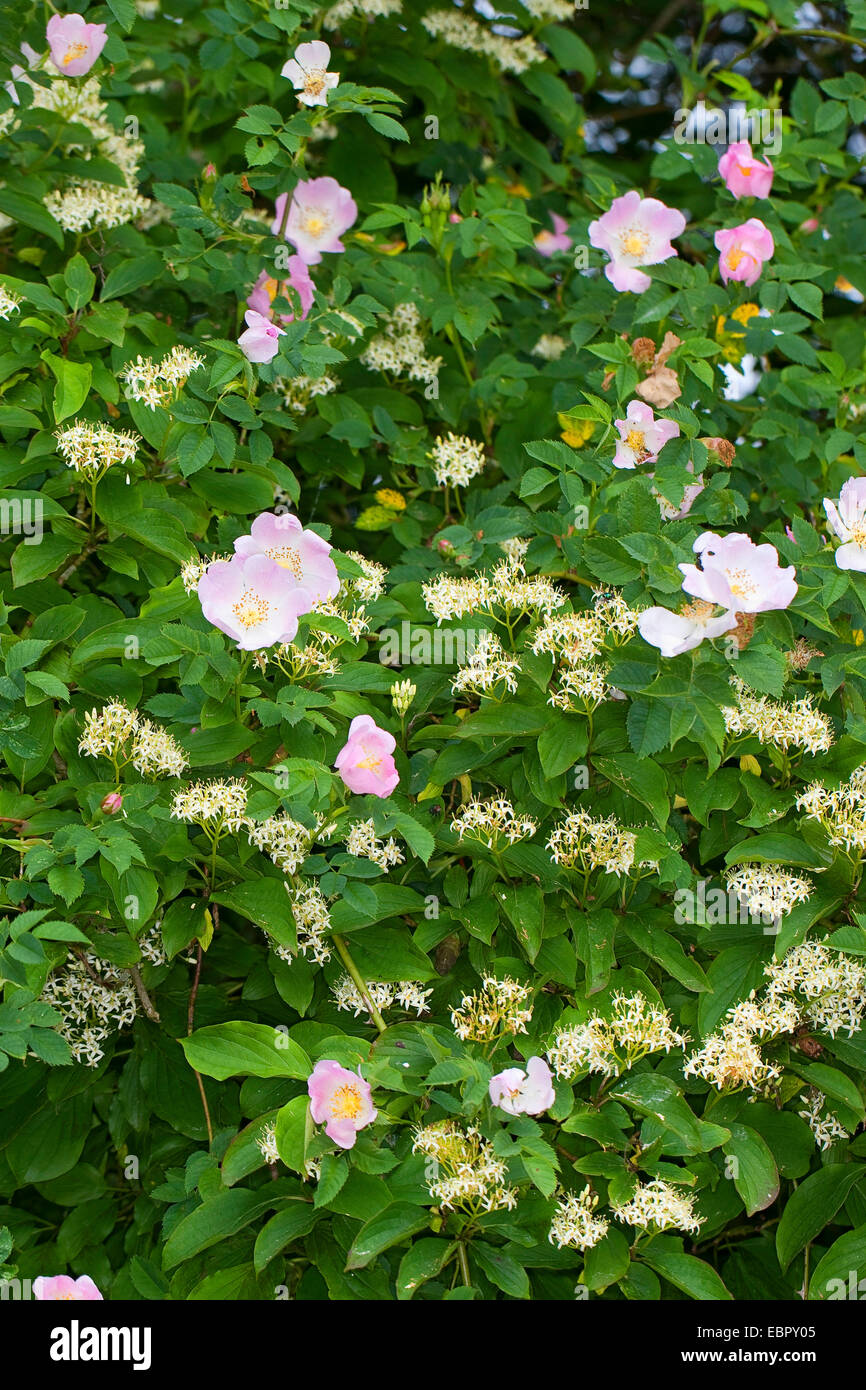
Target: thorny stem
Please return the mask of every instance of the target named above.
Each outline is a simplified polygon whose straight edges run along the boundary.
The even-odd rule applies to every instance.
[[[386,1031],[387,1026],[369,994],[365,980],[359,971],[347,947],[344,937],[335,933],[332,939],[347,971],[359,992],[374,1024],[381,1035]]]

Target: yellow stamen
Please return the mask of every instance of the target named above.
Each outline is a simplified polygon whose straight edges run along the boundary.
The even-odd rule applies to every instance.
[[[88,51],[88,44],[79,41],[69,45],[63,59],[63,67],[74,61],[86,55]]]
[[[347,1083],[337,1089],[331,1098],[330,1107],[331,1117],[335,1119],[355,1119],[361,1113],[363,1106],[363,1099],[357,1087]]]

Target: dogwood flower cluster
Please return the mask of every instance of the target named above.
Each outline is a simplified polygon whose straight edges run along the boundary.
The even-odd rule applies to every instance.
[[[452,47],[489,57],[502,72],[520,74],[531,66],[544,60],[544,51],[529,37],[512,38],[488,28],[464,12],[444,9],[431,11],[422,17],[422,23],[431,36],[440,38]]]
[[[8,320],[12,314],[19,311],[19,307],[22,302],[22,297],[10,290],[4,283],[0,282],[0,319]]]
[[[472,1215],[499,1210],[512,1210],[517,1204],[517,1188],[507,1186],[507,1168],[505,1162],[495,1155],[492,1144],[473,1125],[462,1128],[456,1121],[444,1120],[418,1129],[413,1140],[413,1152],[425,1155],[428,1161],[424,1171],[430,1196],[445,1210],[458,1210]]]
[[[68,958],[63,967],[49,976],[41,995],[41,1001],[51,1006],[62,1016],[56,1030],[67,1042],[75,1060],[95,1068],[104,1056],[103,1042],[113,1033],[132,1025],[137,1013],[137,997],[130,976],[103,961],[92,951],[85,951],[83,955]]]
[[[128,465],[135,460],[140,439],[136,433],[116,431],[103,424],[92,424],[76,420],[73,425],[56,432],[58,451],[66,464],[90,483],[97,483],[110,467],[117,464]]]
[[[848,1132],[840,1122],[836,1114],[826,1108],[826,1095],[816,1088],[812,1087],[801,1095],[801,1099],[805,1101],[805,1109],[798,1111],[798,1116],[806,1121],[813,1135],[817,1147],[822,1151],[829,1149],[836,1140],[842,1140],[850,1137]]]
[[[404,302],[396,305],[393,311],[382,319],[381,331],[370,340],[360,358],[362,364],[370,370],[386,372],[398,378],[430,384],[437,382],[442,362],[442,357],[428,358],[425,340],[421,331],[422,318],[417,307],[413,302]]]
[[[774,865],[764,864],[744,863],[725,871],[724,877],[730,889],[748,906],[749,912],[755,916],[776,922],[788,914],[797,903],[805,901],[811,896],[814,886],[810,879]]]
[[[313,842],[316,837],[316,829],[310,830],[282,811],[260,822],[245,822],[248,832],[248,842],[268,854],[274,865],[287,875],[295,875],[308,856]]]
[[[158,406],[166,406],[174,402],[191,374],[204,366],[204,359],[197,353],[181,345],[177,345],[159,361],[138,356],[135,361],[125,365],[120,375],[125,385],[128,398],[141,403],[153,410]]]
[[[451,827],[461,841],[465,838],[478,840],[491,849],[498,849],[504,841],[511,845],[534,835],[538,824],[531,816],[516,813],[512,803],[505,796],[486,799],[474,798],[461,807],[452,818]]]
[[[418,1016],[427,1011],[429,998],[433,989],[423,989],[419,982],[410,980],[397,982],[365,981],[366,1000],[349,975],[344,975],[331,987],[338,1010],[352,1012],[356,1018],[369,1012],[369,1001],[380,1011],[397,1006],[406,1012],[415,1012]]]
[[[224,828],[235,834],[247,824],[246,809],[248,790],[246,781],[242,778],[226,778],[196,782],[175,793],[172,799],[170,815],[174,818],[197,825],[212,837],[219,836]]]
[[[143,143],[115,130],[106,119],[107,104],[100,99],[100,83],[93,77],[83,84],[55,78],[47,87],[36,83],[21,74],[30,87],[32,106],[57,113],[68,123],[84,126],[92,139],[85,144],[71,143],[64,146],[66,153],[79,161],[102,159],[112,164],[122,175],[123,184],[112,184],[75,177],[63,180],[63,186],[52,190],[43,197],[43,204],[64,230],[76,233],[117,227],[146,216],[152,203],[138,192],[138,170],[146,152]],[[60,67],[65,77],[75,75],[75,66]],[[80,17],[69,15],[64,20]]]
[[[736,706],[722,706],[726,731],[733,736],[754,736],[763,744],[772,744],[785,751],[791,748],[801,748],[812,754],[828,750],[834,741],[833,730],[829,718],[813,708],[812,698],[808,695],[790,704],[776,701],[768,696],[755,694],[737,677],[733,677],[731,683],[735,692]]]
[[[548,1240],[560,1249],[567,1247],[585,1251],[594,1247],[606,1236],[610,1224],[608,1220],[594,1214],[599,1200],[588,1184],[579,1194],[572,1192],[561,1194],[558,1198],[556,1210],[552,1219]]]
[[[79,751],[87,756],[104,757],[112,761],[118,774],[121,768],[130,762],[144,778],[179,777],[189,765],[188,757],[182,748],[166,730],[147,719],[141,719],[137,711],[130,711],[122,701],[108,703],[100,712],[94,709],[84,715],[84,731],[79,742]]]
[[[297,930],[298,951],[301,955],[312,959],[319,965],[325,965],[331,956],[330,947],[325,938],[331,927],[328,901],[316,881],[302,881],[294,885],[284,883],[289,896],[291,909]],[[292,956],[288,949],[279,945],[274,945],[275,952],[280,958],[291,961]]]
[[[547,845],[553,862],[565,868],[578,868],[586,872],[599,869],[617,876],[630,873],[635,861],[636,832],[622,827],[615,817],[594,818],[581,808],[570,813],[554,827]],[[655,861],[641,861],[639,867],[657,867]]]
[[[519,660],[505,653],[499,638],[493,633],[483,632],[474,646],[465,665],[460,666],[451,684],[452,694],[488,695],[500,685],[513,694],[517,689],[517,675],[520,670]]]
[[[346,852],[359,858],[365,858],[377,864],[385,871],[404,862],[404,856],[392,835],[385,840],[377,837],[373,820],[355,822],[350,828],[346,836]]]
[[[459,1006],[450,1010],[452,1024],[460,1041],[487,1042],[504,1035],[514,1035],[527,1032],[526,1026],[532,1016],[532,1009],[525,1006],[531,997],[531,989],[506,976],[501,979],[485,974],[481,990],[471,994],[464,995]]]
[[[483,471],[485,464],[484,445],[467,437],[449,432],[445,438],[438,436],[431,451],[436,482],[441,485],[467,486],[471,480]]]
[[[660,1178],[645,1184],[639,1183],[629,1203],[612,1204],[615,1217],[624,1223],[643,1230],[651,1230],[656,1233],[675,1228],[696,1236],[706,1218],[697,1216],[694,1210],[694,1199]]]
[[[684,1062],[683,1073],[685,1077],[693,1076],[701,1078],[722,1092],[748,1089],[757,1094],[765,1093],[783,1075],[780,1067],[764,1058],[756,1036],[756,1027],[764,1022],[763,1016],[756,1008],[753,1017],[745,1017],[732,1010],[718,1032],[707,1037],[701,1046]],[[795,1010],[794,1021],[798,1017]]]
[[[804,942],[790,950],[781,961],[771,961],[764,969],[770,981],[766,988],[766,1000],[771,1006],[789,999],[796,1003],[804,1020],[831,1037],[844,1030],[850,1038],[860,1029],[866,1009],[866,965],[831,947],[829,940]]]
[[[504,609],[511,613],[545,616],[565,603],[565,594],[545,576],[526,576],[521,563],[514,563],[506,557],[491,572],[459,577],[442,575],[422,585],[422,593],[426,609],[436,617],[438,623],[478,612],[486,612],[495,618],[497,610]]]
[[[827,834],[831,845],[845,849],[850,854],[853,850],[859,856],[866,848],[866,765],[855,769],[847,780],[832,789],[817,781],[809,784],[797,799],[797,808],[805,812],[808,818],[818,820]]]
[[[295,414],[305,415],[312,399],[330,394],[338,389],[340,381],[324,372],[320,377],[312,378],[304,374],[288,379],[279,376],[274,379],[273,389],[281,394],[285,406]]]
[[[559,1028],[546,1054],[558,1078],[571,1081],[581,1072],[599,1073],[607,1077],[617,1077],[643,1057],[663,1050],[666,1054],[673,1048],[683,1049],[689,1040],[687,1034],[678,1032],[673,1026],[671,1014],[638,991],[630,996],[618,991],[612,996],[610,1017],[594,1014],[584,1022]]]

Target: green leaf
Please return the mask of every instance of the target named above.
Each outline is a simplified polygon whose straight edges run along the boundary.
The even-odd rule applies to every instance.
[[[395,1202],[384,1208],[381,1212],[366,1223],[354,1239],[348,1253],[345,1267],[347,1271],[365,1267],[382,1252],[430,1226],[430,1213],[424,1208],[404,1202]]]
[[[511,1298],[526,1299],[530,1298],[530,1289],[529,1280],[525,1270],[514,1258],[503,1250],[476,1240],[470,1246],[470,1258],[475,1260],[489,1280]]]
[[[238,1021],[205,1027],[197,1030],[190,1036],[179,1040],[189,1063],[196,1071],[221,1081],[236,1075],[264,1077],[290,1077],[304,1080],[311,1074],[312,1066],[305,1052],[282,1031],[264,1025]]]
[[[65,358],[58,357],[47,351],[42,353],[42,360],[46,362],[55,378],[56,382],[53,407],[55,423],[60,423],[80,410],[89,393],[92,376],[92,366],[88,363],[78,363]]]
[[[408,1301],[422,1284],[432,1278],[437,1277],[456,1248],[455,1242],[430,1237],[414,1241],[401,1260],[396,1279],[397,1301]]]
[[[733,1171],[734,1185],[745,1203],[747,1215],[751,1216],[769,1207],[778,1197],[780,1184],[778,1171],[772,1154],[764,1139],[754,1130],[743,1124],[731,1123],[730,1128],[730,1137],[722,1146],[724,1153],[734,1160]]]
[[[643,1262],[695,1301],[730,1301],[732,1296],[715,1270],[709,1265],[694,1256],[664,1251],[650,1245],[641,1255]]]
[[[835,1164],[826,1167],[806,1178],[789,1198],[777,1229],[776,1247],[781,1269],[786,1270],[793,1259],[809,1242],[815,1239],[841,1208],[855,1184],[864,1176],[866,1164]]]

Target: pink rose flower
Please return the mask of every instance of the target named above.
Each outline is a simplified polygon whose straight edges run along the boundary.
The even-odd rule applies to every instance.
[[[736,613],[729,611],[717,617],[713,616],[714,604],[698,601],[684,607],[679,614],[658,606],[642,610],[638,620],[638,629],[645,642],[658,648],[663,657],[672,658],[697,647],[705,638],[712,639],[735,628],[737,624]]]
[[[101,803],[101,808],[104,813],[109,814],[115,814],[122,808],[123,798],[122,794],[118,792],[113,792],[106,795]]]
[[[340,1148],[349,1149],[354,1146],[357,1132],[377,1119],[377,1112],[372,1103],[370,1086],[360,1075],[346,1069],[334,1060],[323,1059],[317,1063],[307,1082],[311,1104],[310,1108],[313,1121],[317,1124],[325,1123],[325,1132]]]
[[[682,213],[653,198],[642,199],[634,190],[614,200],[608,212],[588,226],[591,245],[609,254],[610,260],[604,274],[617,290],[640,293],[649,288],[652,279],[636,267],[658,264],[678,254],[671,244],[671,238],[680,235],[687,224]]]
[[[90,1277],[85,1275],[75,1279],[65,1275],[47,1277],[39,1276],[33,1281],[33,1293],[36,1301],[103,1301],[102,1295]]]
[[[335,564],[330,557],[331,545],[314,531],[305,529],[298,518],[288,513],[281,514],[263,513],[258,516],[252,524],[249,535],[237,538],[234,543],[236,554],[243,556],[263,555],[291,574],[295,582],[305,589],[313,603],[336,597],[340,584]]]
[[[634,399],[627,407],[626,419],[613,422],[621,435],[612,462],[617,469],[633,469],[640,464],[657,461],[659,452],[668,441],[681,435],[678,423],[662,418],[656,419],[651,406]]]
[[[548,257],[559,251],[568,251],[573,243],[571,237],[567,235],[568,220],[553,211],[550,215],[554,230],[543,229],[534,238],[535,247],[543,256]]]
[[[706,601],[740,613],[755,613],[787,608],[793,600],[798,590],[794,566],[780,569],[778,552],[771,543],[756,545],[746,534],[734,533],[722,537],[710,532],[700,534],[692,547],[701,559],[701,569],[691,564],[680,563],[679,568],[684,575],[682,587],[684,591]]]
[[[354,224],[357,217],[357,206],[350,193],[331,176],[299,182],[294,189],[285,229],[285,238],[294,244],[300,257],[309,265],[320,263],[322,252],[341,252],[345,249],[339,237]],[[279,234],[288,195],[282,194],[276,200],[275,209],[276,215],[271,229],[274,236]]]
[[[279,295],[288,300],[287,289],[293,289],[300,299],[301,309],[300,319],[305,319],[314,300],[315,288],[306,264],[300,256],[294,255],[289,257],[288,266],[289,276],[281,282],[269,276],[267,270],[262,270],[247,300],[249,309],[269,319],[273,318],[273,301]],[[288,324],[294,320],[294,313],[290,311],[278,315],[280,324]]]
[[[248,326],[238,339],[238,344],[249,361],[255,363],[269,363],[279,351],[278,339],[286,331],[257,311],[250,309],[245,313],[245,321]]]
[[[363,715],[354,718],[350,726],[347,741],[338,756],[334,765],[348,789],[357,794],[373,794],[383,798],[389,796],[400,780],[392,754],[396,745],[395,737],[377,726],[371,716]]]
[[[835,563],[840,569],[866,571],[866,477],[852,477],[843,485],[837,504],[825,497],[824,506],[830,528],[843,543],[835,552]]]
[[[737,199],[750,196],[763,199],[769,196],[774,176],[773,167],[769,160],[765,163],[755,158],[749,141],[740,141],[730,145],[718,164],[718,170],[728,190]]]
[[[747,222],[731,229],[721,229],[715,233],[714,244],[720,255],[719,267],[722,280],[726,283],[732,280],[744,282],[748,286],[753,285],[761,274],[764,262],[774,255],[774,242],[770,231],[760,219],[750,218]]]
[[[87,23],[79,13],[73,13],[66,15],[53,14],[47,25],[46,34],[50,49],[50,58],[55,67],[66,77],[77,77],[88,72],[99,57],[107,40],[107,30],[104,24]]]
[[[320,40],[299,44],[292,59],[285,62],[280,75],[289,80],[299,93],[298,101],[307,106],[328,105],[328,91],[339,84],[339,73],[327,71],[331,56],[330,45]]]
[[[539,1115],[554,1103],[555,1095],[549,1067],[541,1057],[533,1056],[528,1059],[525,1072],[522,1068],[508,1068],[492,1077],[489,1084],[489,1097],[494,1105],[511,1115],[527,1114]]]
[[[255,651],[293,640],[297,632],[299,615],[312,610],[313,597],[276,562],[263,554],[247,556],[236,554],[229,561],[219,560],[211,563],[199,581],[197,591],[204,616],[215,626],[234,640],[241,651]]]

